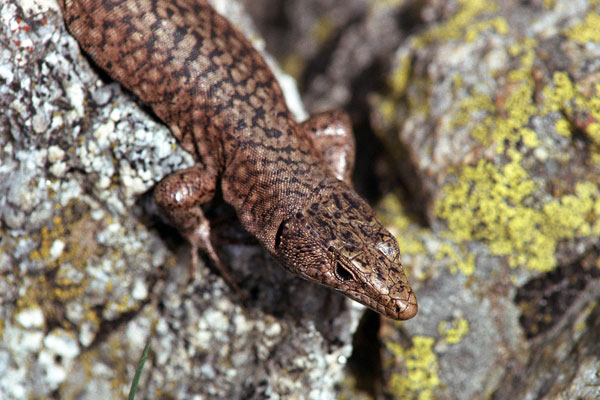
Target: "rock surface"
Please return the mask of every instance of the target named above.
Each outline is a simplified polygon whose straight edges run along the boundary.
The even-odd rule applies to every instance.
[[[58,6],[52,1],[18,0],[0,4],[0,130],[0,272],[0,399],[54,398],[125,398],[146,341],[151,340],[151,354],[145,367],[137,398],[220,399],[332,398],[351,349],[350,343],[360,310],[340,295],[293,277],[274,263],[256,243],[239,229],[230,210],[216,204],[214,211],[221,250],[241,287],[251,295],[244,305],[222,279],[205,265],[197,266],[194,278],[190,281],[188,247],[170,228],[155,223],[143,206],[152,186],[167,174],[192,164],[192,158],[180,149],[168,131],[117,85],[91,66],[65,29]],[[245,12],[236,1],[214,1],[215,7],[255,39]],[[293,84],[282,74],[283,88],[294,112],[304,115]]]
[[[443,1],[352,1],[348,7],[338,2],[316,0],[304,2],[276,2],[283,7],[262,6],[288,18],[291,39],[277,35],[282,60],[289,60],[304,89],[304,99],[309,108],[334,105],[348,108],[359,128],[359,157],[371,157],[367,163],[359,161],[358,186],[379,193],[381,214],[398,237],[404,261],[417,292],[420,312],[415,319],[400,324],[384,320],[378,335],[383,344],[382,372],[371,393],[397,399],[548,398],[600,398],[598,312],[600,259],[600,4],[596,1],[497,1],[475,0]],[[393,165],[373,151],[373,143],[360,139],[370,133],[376,134]]]

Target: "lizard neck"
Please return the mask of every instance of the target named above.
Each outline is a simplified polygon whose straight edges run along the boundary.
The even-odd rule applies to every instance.
[[[248,130],[246,135],[239,138],[237,148],[228,153],[221,184],[224,200],[234,207],[241,222],[245,229],[258,238],[266,249],[273,252],[275,237],[281,221],[289,217],[295,212],[302,209],[330,178],[323,160],[310,141],[301,131],[295,121],[289,120],[279,122],[278,129],[268,129],[257,127]]]

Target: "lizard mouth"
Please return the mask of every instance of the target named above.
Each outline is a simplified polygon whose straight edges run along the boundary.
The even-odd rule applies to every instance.
[[[412,289],[401,282],[393,284],[393,287],[386,291],[386,295],[364,288],[365,283],[361,283],[355,276],[353,271],[338,261],[335,267],[335,276],[345,288],[335,288],[354,300],[390,318],[398,320],[406,320],[415,316],[418,310],[416,298]],[[355,286],[354,290],[348,289],[348,286]]]
[[[412,318],[418,313],[418,306],[416,298],[412,289],[403,287],[402,293],[406,295],[399,297],[381,296],[371,297],[363,291],[344,292],[347,296],[377,312],[389,318],[396,320],[407,320]]]

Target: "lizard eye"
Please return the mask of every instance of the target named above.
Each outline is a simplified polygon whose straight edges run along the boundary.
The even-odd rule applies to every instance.
[[[343,281],[350,281],[354,280],[354,278],[351,272],[340,263],[338,263],[340,262],[336,263],[336,275]]]

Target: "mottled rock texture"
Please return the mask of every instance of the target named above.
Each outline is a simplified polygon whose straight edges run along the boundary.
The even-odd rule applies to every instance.
[[[280,57],[299,80],[308,108],[337,105],[350,111],[358,128],[358,186],[379,201],[382,214],[399,239],[404,260],[421,306],[417,318],[399,325],[385,320],[379,334],[384,346],[382,372],[371,390],[397,399],[426,398],[453,399],[490,398],[599,398],[598,309],[600,266],[600,26],[600,4],[596,1],[363,1],[342,4],[330,1],[274,2],[263,0],[258,22],[285,18],[293,26],[271,24],[269,29],[290,34],[275,35],[273,51],[283,49]],[[379,153],[366,138],[370,134],[380,137]]]
[[[218,250],[249,297],[244,304],[208,264],[196,266],[196,273],[190,281],[188,246],[173,230],[157,222],[145,206],[149,190],[165,175],[194,163],[191,156],[181,149],[168,130],[117,84],[108,79],[82,55],[75,40],[66,32],[58,6],[54,2],[13,1],[0,4],[0,109],[0,155],[0,315],[0,398],[125,398],[145,342],[151,340],[152,351],[145,368],[137,398],[332,398],[350,351],[351,336],[360,311],[341,295],[301,280],[282,270],[239,226],[233,213],[218,200],[208,214],[215,219]],[[256,37],[242,8],[236,2],[214,2],[216,7],[252,38]],[[294,87],[284,82],[284,90],[291,109],[303,115]]]

